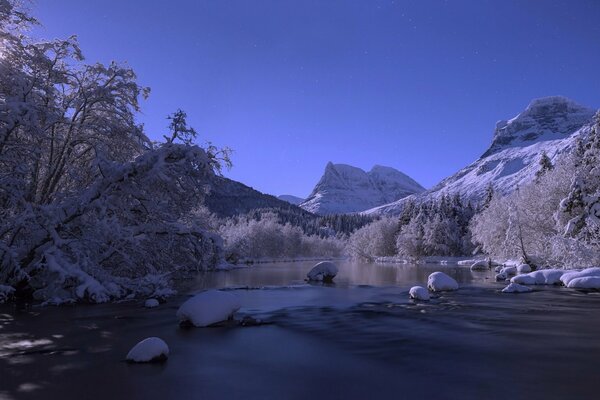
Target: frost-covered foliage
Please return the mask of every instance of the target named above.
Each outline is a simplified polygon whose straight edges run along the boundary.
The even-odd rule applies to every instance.
[[[458,195],[453,196],[443,195],[440,199],[420,204],[408,203],[400,217],[401,225],[396,242],[398,254],[404,256],[415,258],[419,258],[423,256],[457,256],[470,254],[473,248],[468,227],[474,211],[470,203],[464,204]]]
[[[396,237],[400,228],[399,222],[397,218],[388,218],[384,217],[371,223],[361,228],[351,235],[348,241],[346,249],[349,255],[355,258],[371,260],[377,257],[384,256],[394,256],[396,253]]]
[[[256,218],[247,216],[227,219],[219,230],[225,242],[227,258],[232,261],[240,259],[289,258],[313,256],[340,256],[343,246],[342,241],[334,237],[321,237],[317,235],[306,235],[300,227],[293,226],[289,223],[282,224],[279,220],[277,214],[270,212],[265,212]]]
[[[80,300],[99,302],[130,295],[163,295],[168,293],[166,276],[174,271],[210,268],[220,261],[220,238],[203,229],[204,224],[193,211],[202,199],[205,186],[219,165],[218,154],[192,145],[176,143],[177,133],[164,145],[152,145],[135,120],[139,97],[147,95],[148,90],[138,85],[130,68],[116,64],[85,64],[75,38],[36,42],[24,34],[35,21],[17,7],[13,1],[0,0],[0,284],[14,289],[15,296],[29,296],[52,303]],[[183,117],[178,127],[186,125]]]
[[[347,248],[350,255],[356,258],[371,259],[382,256],[399,256],[417,259],[426,256],[457,256],[471,253],[473,247],[468,227],[475,210],[468,204],[464,204],[459,196],[451,196],[443,195],[439,199],[421,203],[407,202],[402,212],[398,218],[387,217],[376,221],[358,230],[350,236]]]
[[[575,148],[556,161],[556,165],[550,167],[543,154],[540,163],[540,171],[535,181],[520,188],[509,196],[494,195],[482,212],[474,218],[471,228],[474,241],[480,244],[484,252],[497,256],[510,257],[520,256],[526,259],[533,259],[543,263],[568,267],[600,263],[600,127],[597,119],[595,124],[579,141]]]

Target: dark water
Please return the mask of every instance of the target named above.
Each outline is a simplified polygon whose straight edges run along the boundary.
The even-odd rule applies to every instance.
[[[600,397],[600,295],[556,287],[537,287],[535,293],[503,294],[498,291],[505,285],[494,282],[491,273],[472,272],[466,267],[342,264],[334,286],[308,285],[302,279],[313,263],[288,263],[206,274],[181,286],[191,292],[208,288],[229,288],[244,304],[237,318],[247,315],[262,319],[269,324],[253,327],[223,327],[185,330],[178,327],[174,312],[186,297],[177,297],[155,309],[145,309],[134,303],[20,310],[7,306],[0,307],[0,398],[76,398],[319,399],[408,398],[457,399],[596,399]],[[164,365],[129,365],[122,361],[129,348],[146,336],[160,336],[170,345],[171,357]],[[462,284],[460,290],[443,294],[424,304],[408,300],[408,289],[415,284],[425,284],[428,275],[438,269],[452,275]]]

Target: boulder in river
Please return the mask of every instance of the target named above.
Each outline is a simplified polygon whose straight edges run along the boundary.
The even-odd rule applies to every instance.
[[[333,263],[329,261],[323,261],[318,263],[308,272],[307,277],[309,281],[320,281],[328,283],[332,282],[334,277],[338,274],[338,270],[337,266]]]

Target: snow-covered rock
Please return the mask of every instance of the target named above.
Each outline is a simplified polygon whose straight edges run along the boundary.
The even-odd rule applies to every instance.
[[[596,276],[588,276],[575,278],[570,280],[567,286],[568,288],[587,289],[600,289],[600,275]]]
[[[500,281],[505,281],[508,277],[507,275],[502,273],[499,273],[495,275],[495,280],[499,282]]]
[[[144,307],[149,308],[154,308],[159,306],[159,302],[157,299],[151,298],[152,299],[147,299],[144,304]]]
[[[460,194],[463,199],[478,203],[485,195],[487,188],[491,185],[497,193],[509,194],[517,187],[533,181],[538,170],[540,157],[544,151],[551,159],[575,146],[578,135],[589,130],[596,110],[580,105],[560,95],[533,100],[524,111],[512,119],[498,122],[496,127],[491,145],[479,159],[442,181],[431,189],[425,192],[365,211],[366,214],[399,215],[409,198],[418,202],[435,199],[445,194]]]
[[[511,282],[524,285],[554,285],[560,283],[560,277],[564,274],[565,270],[555,269],[547,269],[543,270],[539,270],[525,274],[518,275],[512,278],[511,277]]]
[[[495,267],[494,271],[497,273],[501,273],[499,272],[503,269],[501,268],[505,268],[502,266],[498,266],[496,267]]]
[[[169,355],[169,347],[162,339],[155,337],[149,337],[136,344],[129,352],[126,357],[126,360],[130,362],[142,363],[153,362],[159,362],[166,361]]]
[[[424,188],[411,178],[401,172],[389,167],[375,166],[368,172],[353,166],[342,164],[334,164],[330,162],[326,167],[323,175],[308,198],[299,206],[308,211],[318,214],[332,214],[358,212],[398,200],[412,194],[423,192]]]
[[[517,267],[515,266],[505,266],[507,267],[503,267],[500,271],[500,274],[509,275],[516,275],[517,273]]]
[[[442,272],[435,272],[429,275],[428,280],[427,286],[429,290],[434,291],[449,291],[458,289],[458,284],[456,280],[446,274]]]
[[[511,282],[511,283],[502,290],[503,293],[521,293],[533,291],[530,287]]]
[[[411,299],[420,300],[428,300],[431,298],[427,289],[421,286],[415,286],[410,289],[409,294],[409,295]]]
[[[217,290],[210,290],[198,294],[189,299],[181,305],[176,314],[181,323],[190,323],[197,327],[205,327],[229,319],[241,306],[241,305],[236,295],[230,293]]]
[[[329,261],[323,261],[318,263],[308,272],[307,277],[308,281],[316,281],[331,282],[338,272],[337,266],[333,263]]]
[[[473,271],[484,271],[489,270],[490,266],[490,262],[487,260],[481,260],[472,264],[470,268]]]
[[[573,287],[569,285],[572,281],[579,278],[592,277],[600,277],[600,267],[594,267],[592,268],[588,268],[581,271],[566,272],[562,275],[560,279],[563,284],[568,287]]]
[[[526,273],[532,272],[530,271],[532,270],[531,267],[527,264],[521,264],[517,266],[517,272],[521,274]]]

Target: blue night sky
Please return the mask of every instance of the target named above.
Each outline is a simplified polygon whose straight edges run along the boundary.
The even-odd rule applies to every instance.
[[[565,95],[585,105],[600,108],[600,0],[399,1],[266,1],[36,0],[32,11],[45,25],[34,34],[45,39],[77,34],[88,62],[126,61],[137,71],[140,83],[153,89],[140,118],[152,138],[158,139],[167,127],[166,115],[181,107],[188,112],[190,122],[200,133],[202,141],[233,148],[234,167],[226,175],[267,193],[307,196],[321,175],[328,160],[369,169],[375,164],[397,167],[428,188],[479,157],[489,145],[496,120],[513,117],[534,98],[550,95]]]

